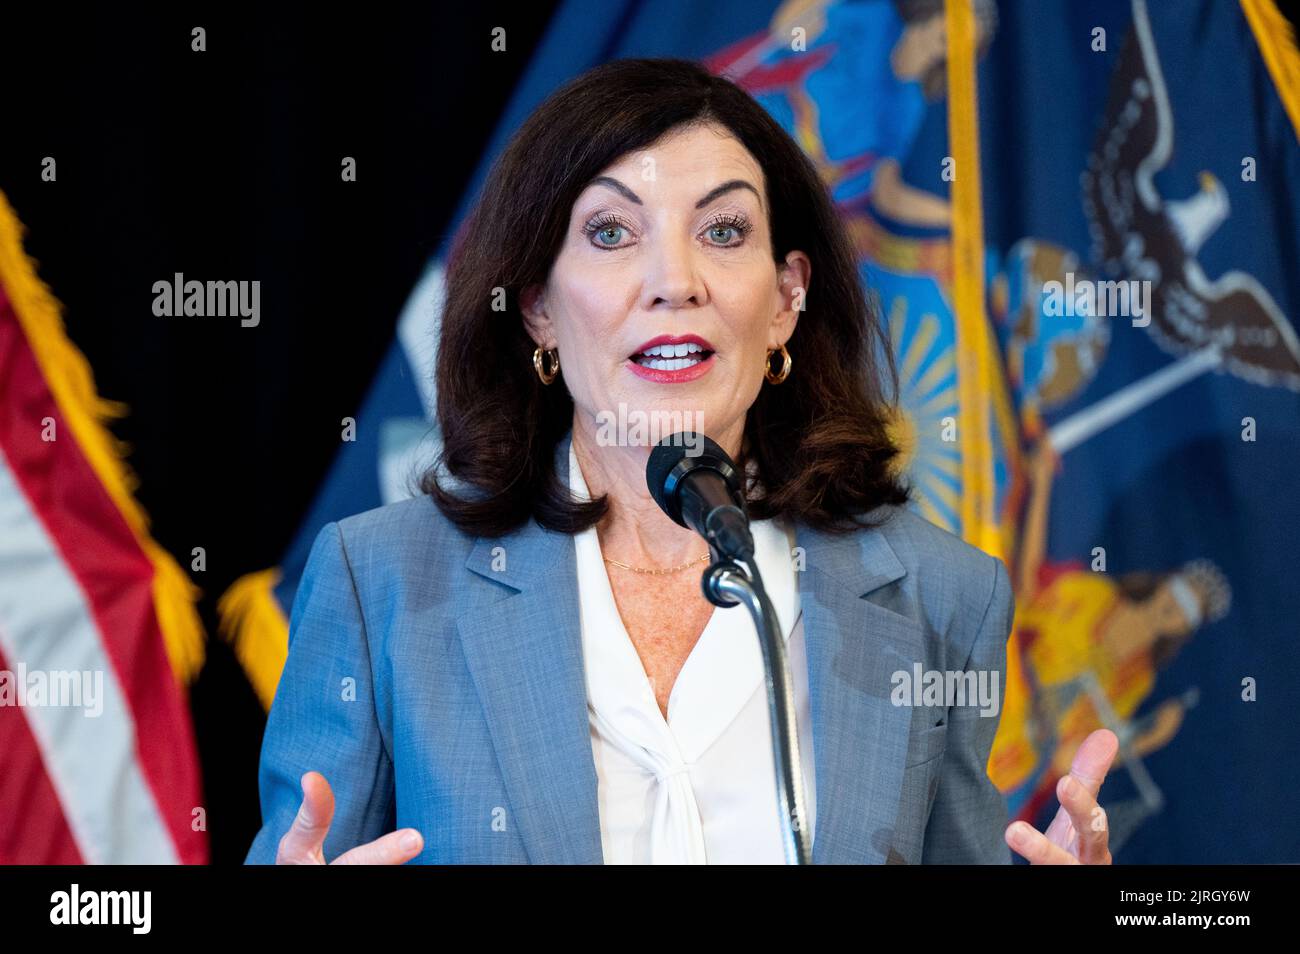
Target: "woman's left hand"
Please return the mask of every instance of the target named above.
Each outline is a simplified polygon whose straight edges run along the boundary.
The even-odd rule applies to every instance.
[[[1017,821],[1009,825],[1005,833],[1007,844],[1032,864],[1112,864],[1112,859],[1108,845],[1109,833],[1106,814],[1096,799],[1103,781],[1118,751],[1118,739],[1114,733],[1104,728],[1091,733],[1078,748],[1068,773],[1059,780],[1056,791],[1061,807],[1044,834],[1025,822]]]

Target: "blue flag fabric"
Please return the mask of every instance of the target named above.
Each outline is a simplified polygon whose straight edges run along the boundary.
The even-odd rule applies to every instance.
[[[1294,490],[1300,431],[1300,348],[1297,344],[1300,147],[1285,102],[1300,99],[1268,61],[1300,62],[1282,19],[1268,0],[1163,4],[967,0],[977,28],[978,70],[966,91],[945,60],[944,4],[928,0],[797,3],[575,1],[562,5],[508,109],[459,211],[462,218],[496,154],[529,112],[564,81],[611,57],[672,55],[699,59],[743,85],[791,132],[817,164],[852,233],[863,279],[880,307],[901,374],[896,430],[919,511],[938,525],[998,551],[1017,580],[1017,620],[1009,650],[1006,703],[989,770],[1017,815],[1043,824],[1055,807],[1051,789],[1087,732],[1105,725],[1121,736],[1122,757],[1102,788],[1118,862],[1300,862],[1300,819],[1288,811],[1287,780],[1300,775],[1293,723],[1300,669],[1289,599],[1294,588],[1289,545],[1300,536],[1300,498]],[[412,294],[392,349],[280,573],[273,600],[287,612],[317,531],[326,523],[414,492],[413,480],[437,452],[431,381],[445,248]],[[975,314],[954,304],[954,191],[962,181],[949,144],[949,102],[978,109],[980,189],[984,308]],[[992,363],[976,380],[962,359],[987,336]],[[970,500],[985,497],[992,526],[974,526]]]
[[[1012,685],[990,768],[1017,816],[1041,821],[1055,807],[1050,791],[1088,731],[1105,725],[1121,735],[1123,759],[1103,789],[1118,859],[1129,863],[1294,862],[1300,859],[1300,820],[1284,808],[1299,756],[1288,744],[1300,659],[1288,608],[1293,577],[1285,562],[1300,525],[1294,472],[1300,428],[1300,349],[1294,328],[1300,305],[1297,259],[1300,159],[1296,133],[1242,7],[1207,3],[1088,5],[1045,18],[1038,4],[1002,4],[1001,28],[984,65],[980,104],[990,302],[1028,456],[1015,552],[1018,607],[1015,646],[1024,682]],[[1285,41],[1278,28],[1263,43]]]

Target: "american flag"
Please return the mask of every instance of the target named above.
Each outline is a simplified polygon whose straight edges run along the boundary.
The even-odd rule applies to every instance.
[[[22,226],[0,193],[0,864],[207,863],[208,845],[197,754],[185,687],[203,662],[203,632],[194,608],[195,589],[179,566],[148,534],[145,515],[132,497],[130,478],[106,420],[121,410],[96,396],[88,362],[65,336],[58,304],[22,249]]]

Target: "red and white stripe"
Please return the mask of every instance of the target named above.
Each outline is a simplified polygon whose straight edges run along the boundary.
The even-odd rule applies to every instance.
[[[198,763],[188,705],[167,659],[153,594],[154,566],[79,446],[46,381],[4,289],[0,287],[0,669],[15,671],[20,661],[28,671],[102,672],[103,712],[93,719],[76,707],[0,705],[0,863],[206,863],[207,833],[193,830],[194,811],[202,806]],[[41,433],[51,419],[58,439],[45,441]]]

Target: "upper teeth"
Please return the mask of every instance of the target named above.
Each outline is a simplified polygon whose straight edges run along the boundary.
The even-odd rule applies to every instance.
[[[689,354],[702,352],[704,350],[700,345],[693,343],[682,343],[680,344],[668,344],[658,345],[647,349],[642,353],[649,357],[663,357],[667,358],[678,357],[683,357]]]

